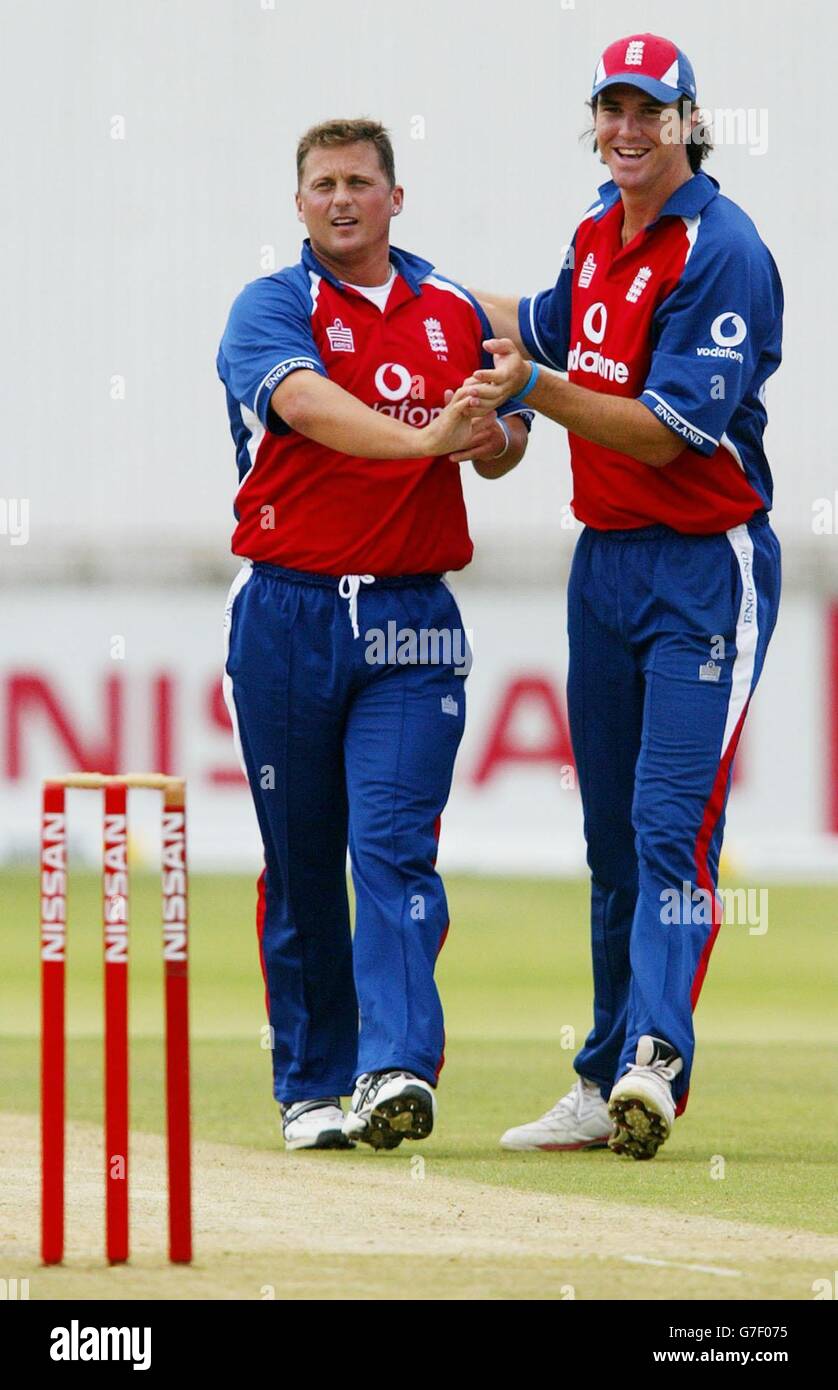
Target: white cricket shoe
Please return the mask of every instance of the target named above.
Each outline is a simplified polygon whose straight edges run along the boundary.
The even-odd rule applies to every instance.
[[[436,1105],[433,1089],[427,1082],[407,1071],[391,1070],[363,1074],[357,1078],[350,1108],[343,1122],[343,1133],[349,1139],[358,1139],[377,1149],[391,1149],[397,1147],[403,1139],[418,1140],[426,1138],[432,1131],[436,1113]]]
[[[675,1105],[670,1084],[683,1068],[682,1058],[667,1041],[644,1034],[638,1041],[635,1061],[615,1084],[610,1094],[608,1109],[614,1123],[614,1134],[608,1144],[615,1153],[628,1155],[637,1160],[651,1159],[670,1134],[675,1116]]]
[[[507,1150],[521,1150],[568,1151],[606,1147],[613,1128],[606,1103],[602,1097],[598,1084],[580,1076],[572,1089],[538,1120],[507,1130],[502,1136],[499,1144]]]
[[[344,1118],[339,1096],[318,1099],[306,1100],[287,1105],[281,1104],[282,1125],[286,1149],[308,1149],[351,1148],[355,1146],[344,1134],[342,1128]]]

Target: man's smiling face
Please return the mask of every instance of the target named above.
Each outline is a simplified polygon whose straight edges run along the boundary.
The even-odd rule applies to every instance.
[[[667,184],[680,174],[689,172],[686,148],[681,139],[672,137],[681,131],[676,104],[664,105],[637,87],[626,84],[616,84],[599,93],[596,104],[595,133],[598,149],[616,184],[627,191],[641,193],[650,191],[660,182]]]
[[[296,198],[299,217],[305,222],[314,251],[337,261],[353,259],[388,239],[390,218],[402,203],[403,191],[399,185],[392,188],[382,168],[377,149],[369,140],[330,148],[312,148],[306,157]]]

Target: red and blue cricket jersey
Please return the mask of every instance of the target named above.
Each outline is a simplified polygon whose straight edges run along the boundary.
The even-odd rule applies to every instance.
[[[568,714],[583,806],[591,893],[594,1026],[573,1063],[579,1073],[599,1082],[603,1096],[634,1061],[639,1039],[647,1033],[670,1041],[684,1064],[672,1087],[679,1114],[686,1104],[695,1045],[692,1015],[721,919],[715,897],[727,801],[738,741],[775,624],[780,592],[780,547],[768,520],[773,484],[763,447],[766,381],[780,363],[783,293],[774,261],[745,212],[719,193],[716,181],[699,172],[677,189],[656,219],[623,247],[623,207],[618,186],[608,181],[581,222],[555,287],[519,304],[520,333],[532,356],[588,390],[639,400],[683,442],[683,452],[662,469],[570,434],[574,515],[586,525],[576,545],[568,588]],[[689,884],[712,911],[668,917],[664,905]],[[671,46],[648,60],[664,67],[677,51]]]
[[[772,478],[762,443],[766,423],[765,382],[780,364],[783,293],[777,266],[746,213],[721,194],[715,180],[699,172],[674,192],[657,218],[624,247],[621,242],[623,206],[617,184],[607,181],[579,226],[555,287],[519,303],[520,334],[533,360],[566,373],[571,382],[606,394],[637,398],[685,443],[683,452],[664,468],[654,468],[628,455],[569,434],[574,485],[573,510],[579,520],[596,529],[626,529],[661,523],[683,533],[714,534],[733,528],[772,504]]]
[[[465,664],[457,666],[454,651],[464,651],[462,618],[441,572],[466,566],[472,553],[458,465],[445,458],[367,460],[327,448],[290,429],[271,409],[271,392],[294,370],[326,376],[373,409],[420,429],[439,413],[467,375],[492,361],[481,347],[490,327],[477,302],[422,259],[390,248],[395,277],[384,310],[325,270],[305,243],[301,263],[247,285],[233,306],[218,356],[240,473],[233,551],[246,559],[227,603],[224,690],[262,833],[266,869],[260,882],[258,924],[271,1027],[275,1099],[285,1103],[348,1094],[360,1072],[405,1068],[435,1084],[442,1061],[445,1028],[433,968],[448,928],[447,900],[436,866],[437,838],[466,717]],[[394,626],[418,634],[450,634],[449,653],[405,662],[376,656],[369,640]],[[355,931],[352,937],[346,883],[347,846],[355,883]],[[531,415],[511,400],[503,412]]]
[[[397,275],[383,312],[361,293],[338,280],[318,261],[306,239],[300,263],[248,284],[234,302],[218,354],[217,368],[224,385],[240,477],[232,551],[250,560],[336,576],[367,571],[379,576],[436,573],[464,568],[473,555],[458,465],[447,458],[368,460],[329,449],[290,429],[271,408],[271,393],[291,372],[310,369],[333,381],[372,408],[420,429],[438,415],[467,376],[492,362],[481,346],[492,330],[475,298],[418,257],[391,247],[390,257]],[[498,414],[521,413],[529,424],[533,416],[512,400]]]

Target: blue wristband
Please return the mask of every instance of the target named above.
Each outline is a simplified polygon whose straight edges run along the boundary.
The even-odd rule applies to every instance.
[[[522,401],[527,397],[534,387],[540,375],[540,367],[538,363],[533,362],[531,366],[531,372],[523,390],[516,392],[516,399]]]

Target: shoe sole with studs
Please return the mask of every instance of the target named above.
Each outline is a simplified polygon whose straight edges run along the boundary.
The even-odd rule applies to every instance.
[[[422,1140],[432,1132],[434,1120],[432,1098],[422,1087],[406,1086],[400,1093],[375,1104],[370,1112],[366,1132],[355,1136],[376,1149],[394,1149],[404,1140]]]
[[[609,1112],[616,1128],[608,1143],[613,1152],[626,1155],[639,1161],[652,1159],[669,1136],[671,1128],[664,1116],[639,1097],[623,1096],[609,1102]]]

